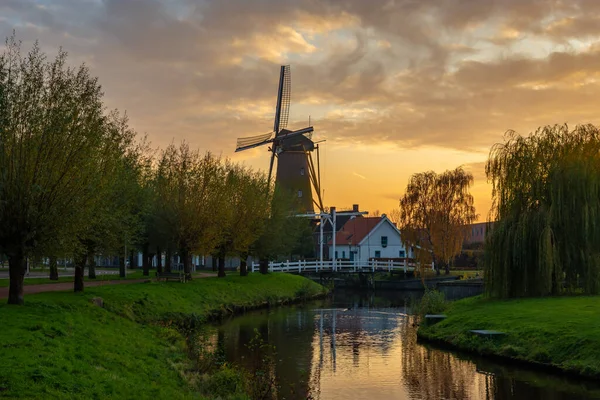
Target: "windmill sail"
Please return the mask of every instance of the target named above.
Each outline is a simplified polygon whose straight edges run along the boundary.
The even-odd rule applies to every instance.
[[[268,134],[264,134],[255,136],[240,138],[237,139],[236,152],[259,146],[266,143],[270,142],[273,132],[269,132]]]
[[[284,79],[281,95],[282,100],[281,103],[281,112],[279,124],[279,129],[275,132],[278,132],[287,127],[289,118],[290,107],[291,101],[291,70],[289,65],[285,66],[283,81]]]
[[[280,73],[280,77],[277,101],[274,125],[274,131],[277,135],[281,129],[285,128],[287,125],[289,117],[289,113],[291,98],[291,74],[290,65],[285,66],[281,66]]]

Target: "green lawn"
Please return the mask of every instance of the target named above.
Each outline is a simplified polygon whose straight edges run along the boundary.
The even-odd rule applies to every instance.
[[[120,278],[118,274],[114,275],[105,275],[107,274],[97,275],[97,279],[89,279],[87,276],[87,269],[84,278],[85,282],[101,281],[116,280],[129,280],[142,279],[144,278],[143,274],[141,270],[128,271],[126,278]],[[69,282],[73,282],[74,278],[73,276],[60,276],[60,270],[59,273],[59,280],[51,280],[47,277],[35,278],[24,278],[24,285],[51,284],[56,283]],[[5,279],[0,279],[0,287],[9,287],[9,279],[7,278]],[[154,271],[150,271],[150,278],[154,277]]]
[[[448,343],[465,350],[474,351],[485,355],[492,354],[531,362],[551,365],[567,371],[591,377],[600,377],[600,296],[560,297],[506,300],[502,301],[486,299],[479,296],[452,303],[447,313],[448,319],[429,327],[421,326],[418,332],[420,337]],[[475,329],[488,329],[506,332],[506,336],[500,339],[488,339],[476,337],[468,332]]]
[[[190,371],[191,363],[187,357],[185,339],[170,323],[185,320],[202,323],[210,314],[219,313],[237,306],[252,306],[321,293],[322,287],[302,277],[286,274],[266,275],[253,274],[245,278],[234,276],[197,279],[189,283],[135,283],[128,285],[103,286],[86,289],[84,293],[56,292],[25,296],[25,306],[0,305],[0,355],[0,397],[21,398],[60,398],[103,399],[111,398],[128,399],[150,398],[163,399],[198,398],[198,381]],[[90,299],[98,296],[103,298],[105,307],[101,308],[92,304]]]

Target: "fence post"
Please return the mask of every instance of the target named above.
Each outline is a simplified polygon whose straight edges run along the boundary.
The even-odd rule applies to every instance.
[[[272,272],[273,272],[273,265],[274,267],[273,262],[272,260],[270,263],[269,261],[269,271]]]
[[[408,263],[406,258],[404,258],[403,264],[404,270],[405,275],[407,272],[407,265]]]
[[[431,264],[432,270],[433,271],[435,271],[435,268],[433,260]]]

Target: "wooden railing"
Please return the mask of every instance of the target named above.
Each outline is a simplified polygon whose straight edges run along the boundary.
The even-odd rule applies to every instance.
[[[413,260],[409,260],[405,259],[404,261],[383,261],[379,260],[359,261],[336,260],[318,261],[304,261],[302,260],[294,262],[269,262],[268,267],[269,272],[295,272],[295,273],[328,271],[339,272],[354,272],[397,271],[397,270],[406,272],[413,271],[418,268],[418,264]],[[252,263],[251,268],[252,272],[259,271],[260,263]],[[432,262],[431,269],[435,268]]]

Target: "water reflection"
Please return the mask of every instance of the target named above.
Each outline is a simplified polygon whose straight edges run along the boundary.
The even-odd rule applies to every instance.
[[[413,316],[407,315],[404,305],[407,297],[415,296],[414,292],[403,295],[380,296],[340,293],[331,301],[251,313],[231,319],[215,329],[214,337],[224,351],[226,360],[250,368],[256,362],[257,354],[246,347],[257,331],[263,339],[275,347],[275,369],[271,372],[282,385],[277,397],[284,399],[313,397],[323,399],[529,399],[577,399],[600,398],[600,388],[595,385],[559,378],[541,373],[521,370],[472,357],[445,351],[417,343]]]

